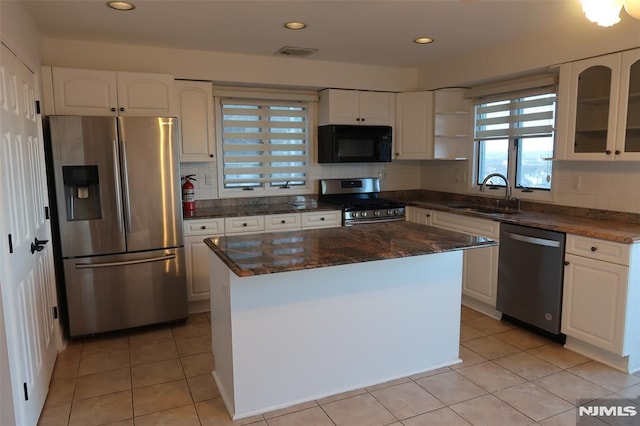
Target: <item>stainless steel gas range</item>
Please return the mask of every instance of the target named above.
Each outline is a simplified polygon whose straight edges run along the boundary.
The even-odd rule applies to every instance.
[[[343,215],[343,226],[349,226],[359,224],[374,223],[405,220],[405,205],[400,202],[379,198],[380,188],[380,178],[357,178],[355,179],[328,179],[320,181],[321,191],[319,201],[342,206]]]

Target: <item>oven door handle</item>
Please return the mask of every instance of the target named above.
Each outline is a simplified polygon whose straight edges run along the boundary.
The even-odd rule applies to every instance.
[[[365,219],[351,219],[345,220],[344,226],[348,226],[357,224],[378,223],[390,222],[399,221],[405,221],[405,217],[396,217],[392,218],[387,218]]]

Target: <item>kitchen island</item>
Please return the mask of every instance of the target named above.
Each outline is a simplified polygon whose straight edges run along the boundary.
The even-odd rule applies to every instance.
[[[213,375],[231,417],[237,419],[273,410],[453,364],[458,363],[462,261],[462,250],[497,244],[489,239],[405,222],[393,222],[360,226],[211,238],[204,241],[210,248],[211,311],[215,368]]]

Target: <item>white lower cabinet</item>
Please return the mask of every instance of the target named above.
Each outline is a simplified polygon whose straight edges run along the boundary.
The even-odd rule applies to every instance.
[[[406,206],[405,209],[406,220],[408,221],[425,225],[431,225],[431,219],[432,211],[428,209],[421,208],[412,206]]]
[[[184,227],[185,241],[184,239],[186,270],[186,277],[188,296],[188,302],[195,302],[209,299],[209,273],[208,269],[210,248],[202,241],[206,238],[224,235],[224,218],[213,218],[211,219],[198,219],[185,221]]]
[[[265,216],[264,223],[264,227],[265,231],[275,231],[296,230],[301,228],[301,213],[288,213],[286,214],[281,214],[271,215]]]
[[[186,279],[191,313],[209,309],[209,303],[204,304],[200,301],[208,301],[210,297],[209,268],[209,253],[210,249],[204,242],[204,238],[232,235],[279,231],[334,227],[341,226],[342,210],[330,210],[299,213],[291,213],[267,215],[185,220],[184,225],[184,239],[186,270]]]
[[[576,236],[568,235],[566,245],[562,324],[562,333],[618,355],[626,355],[625,344],[625,327],[627,319],[627,305],[629,298],[629,265],[631,245]]]
[[[594,260],[566,253],[565,259],[567,263],[565,269],[563,301],[562,332],[598,347],[623,356],[623,337],[628,274],[628,267],[607,262]]]
[[[495,311],[497,294],[497,279],[499,246],[479,248],[464,250],[462,295],[482,303],[483,305],[474,304],[473,307],[494,316],[496,315]],[[499,241],[499,222],[496,221],[437,211],[433,211],[430,217],[432,226],[438,227],[493,239]]]
[[[329,211],[305,212],[301,214],[302,229],[320,228],[337,227],[341,226],[342,218],[342,210],[332,210]]]
[[[264,231],[264,216],[245,216],[243,217],[230,217],[224,218],[225,235],[241,233],[255,233]]]

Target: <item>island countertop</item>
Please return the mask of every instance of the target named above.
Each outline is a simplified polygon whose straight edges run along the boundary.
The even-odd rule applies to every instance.
[[[398,221],[354,226],[294,231],[289,231],[208,238],[204,241],[235,274],[241,277],[317,268],[381,260],[424,255],[484,246],[494,246],[498,243],[490,239],[408,222]]]

